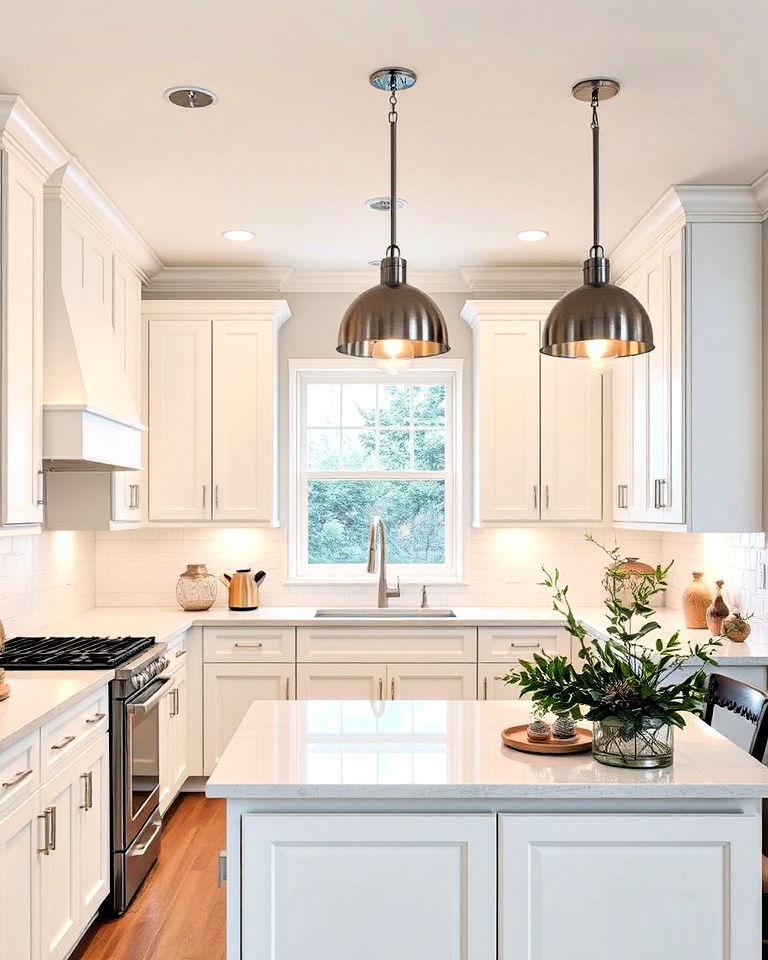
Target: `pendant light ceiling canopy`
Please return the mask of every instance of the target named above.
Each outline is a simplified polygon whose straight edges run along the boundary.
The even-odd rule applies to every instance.
[[[599,145],[598,107],[600,100],[606,100],[618,95],[620,87],[618,81],[605,79],[589,79],[577,83],[571,91],[574,98],[590,103],[592,112],[593,184],[593,244],[583,265],[584,284],[566,294],[557,302],[547,318],[543,331],[541,353],[554,357],[599,360],[640,355],[654,349],[653,332],[650,318],[641,303],[629,291],[610,283],[609,261],[600,242]]]
[[[406,260],[402,258],[396,241],[397,211],[396,193],[397,187],[396,139],[397,127],[397,92],[411,88],[416,82],[416,73],[405,68],[392,67],[375,71],[369,78],[371,85],[380,90],[389,92],[390,168],[390,242],[380,266],[380,283],[359,295],[347,309],[340,324],[337,351],[344,355],[376,358],[389,373],[397,373],[414,358],[431,357],[445,353],[450,349],[445,321],[436,303],[426,294],[406,282]]]

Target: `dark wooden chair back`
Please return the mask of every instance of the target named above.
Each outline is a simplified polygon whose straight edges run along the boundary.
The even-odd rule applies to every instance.
[[[708,725],[712,726],[715,707],[720,707],[748,720],[754,728],[748,751],[753,757],[763,762],[768,742],[768,693],[745,682],[720,674],[714,673],[710,677],[703,718]]]

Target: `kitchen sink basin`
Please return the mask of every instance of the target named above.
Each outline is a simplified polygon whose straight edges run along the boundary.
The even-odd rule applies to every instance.
[[[451,618],[456,616],[455,612],[448,608],[436,608],[404,607],[400,606],[383,608],[373,607],[364,607],[326,608],[318,609],[315,614],[316,618],[338,619],[367,618],[383,619],[412,618],[420,619],[429,618]]]

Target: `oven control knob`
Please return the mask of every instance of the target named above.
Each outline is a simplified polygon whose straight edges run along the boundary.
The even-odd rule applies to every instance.
[[[140,685],[140,681],[137,675],[133,675],[131,678],[131,684],[133,688],[133,689],[137,689]]]

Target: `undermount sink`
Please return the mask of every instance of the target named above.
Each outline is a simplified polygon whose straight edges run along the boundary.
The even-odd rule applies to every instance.
[[[455,612],[448,608],[394,607],[381,608],[375,607],[347,607],[345,608],[328,608],[318,609],[315,614],[316,618],[342,619],[359,618],[379,618],[383,619],[402,618],[450,618],[456,616]]]

